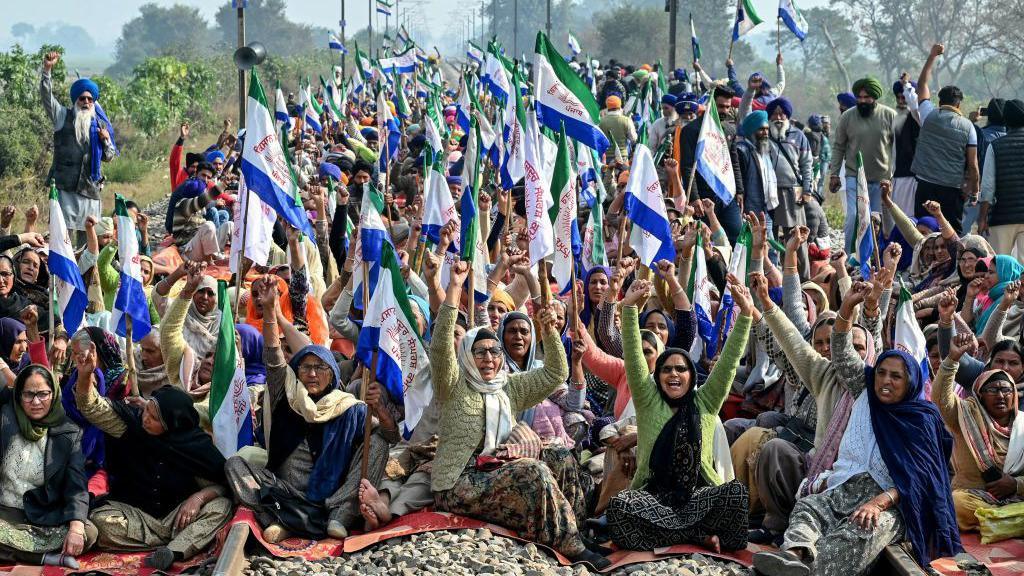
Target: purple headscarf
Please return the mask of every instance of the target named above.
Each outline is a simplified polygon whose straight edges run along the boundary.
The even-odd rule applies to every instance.
[[[244,361],[247,386],[264,384],[266,380],[266,369],[263,359],[264,340],[262,334],[253,327],[247,324],[236,324],[235,327],[240,337],[241,350]]]

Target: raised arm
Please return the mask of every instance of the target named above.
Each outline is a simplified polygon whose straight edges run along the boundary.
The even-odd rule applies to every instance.
[[[75,387],[75,398],[78,409],[87,420],[105,433],[118,438],[126,432],[127,426],[123,420],[115,413],[111,404],[111,400],[100,396],[95,387],[95,371],[98,365],[95,343],[89,342],[87,346],[75,343],[74,359],[78,372],[78,376]]]
[[[728,337],[717,361],[711,371],[704,385],[696,390],[696,401],[706,414],[717,414],[727,398],[736,374],[737,369],[747,347],[754,309],[749,290],[734,276],[730,274],[728,278],[730,292],[740,313]]]
[[[783,57],[780,51],[776,58],[776,82],[771,91],[776,97],[781,96],[784,91],[786,83],[786,77],[783,62]]]
[[[1007,338],[1002,331],[1007,314],[1011,307],[1017,302],[1021,286],[1020,280],[1009,283],[1005,288],[1003,297],[991,315],[982,333],[982,340],[985,344],[989,351],[1000,341]]]
[[[50,52],[44,57],[40,83],[40,97],[44,108],[53,125],[54,130],[61,128],[65,121],[67,110],[52,94],[52,82],[51,73],[54,66],[60,59],[60,54],[57,52]]]
[[[917,90],[918,96],[918,100],[922,102],[930,99],[930,91],[929,84],[931,77],[934,64],[938,57],[944,53],[944,45],[940,43],[936,43],[932,47],[928,56],[922,68],[919,76]]]
[[[540,309],[537,319],[542,334],[544,349],[555,353],[546,355],[543,367],[510,376],[506,388],[513,412],[517,413],[542,402],[569,378],[569,367],[562,346],[559,332],[556,328],[557,316],[553,306],[549,305]]]
[[[859,282],[853,286],[840,307],[831,337],[831,344],[832,360],[840,380],[854,397],[858,397],[865,387],[864,367],[865,363],[853,346],[851,331],[853,327],[853,323],[850,319],[855,313],[857,307],[871,290],[871,286],[867,283]]]
[[[897,204],[892,200],[891,195],[892,185],[890,180],[883,180],[880,184],[881,195],[883,204],[890,212],[894,220],[897,227],[907,242],[911,246],[917,246],[925,237],[917,228],[916,226]]]
[[[650,373],[642,348],[637,304],[647,299],[652,289],[650,281],[638,279],[632,283],[622,303],[621,325],[623,348],[623,358],[626,377],[638,416],[642,417],[643,412],[661,400],[655,386],[650,383]]]
[[[452,386],[454,385],[459,373],[455,347],[454,333],[462,292],[462,285],[471,270],[469,264],[460,260],[451,265],[449,284],[444,301],[438,312],[430,347],[432,385],[439,401],[443,403],[447,400]]]
[[[831,362],[822,356],[807,342],[782,310],[769,299],[767,282],[763,275],[754,274],[750,277],[752,290],[761,302],[764,320],[773,337],[773,342],[780,347],[788,362],[793,368],[802,383],[816,396],[821,392],[826,373],[829,371]]]
[[[805,226],[797,226],[791,233],[786,245],[783,269],[783,309],[787,317],[791,319],[794,326],[800,335],[807,336],[810,331],[811,327],[807,320],[807,310],[803,296],[799,272],[799,249],[808,239],[811,230]]]
[[[950,351],[943,359],[932,386],[931,399],[937,406],[948,428],[954,432],[959,431],[959,414],[961,401],[954,391],[954,382],[960,359],[966,351],[973,343],[973,335],[964,333],[957,336],[951,344]]]

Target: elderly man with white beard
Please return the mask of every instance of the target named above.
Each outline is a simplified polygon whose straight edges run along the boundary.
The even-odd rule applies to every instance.
[[[775,145],[770,152],[772,162],[775,169],[779,203],[775,209],[773,217],[776,234],[783,238],[787,237],[791,229],[810,224],[805,213],[805,205],[811,204],[813,218],[813,226],[809,226],[813,237],[818,235],[820,220],[816,215],[822,211],[812,193],[813,175],[813,159],[809,142],[802,131],[791,126],[790,122],[793,112],[793,107],[789,100],[784,97],[778,97],[768,103],[765,110],[769,118],[769,137]],[[804,277],[810,277],[805,244],[801,247],[800,260],[801,272]]]
[[[778,153],[777,146],[770,138],[768,116],[764,110],[756,110],[746,115],[738,127],[741,138],[737,138],[736,147],[745,196],[744,210],[749,213],[765,214],[767,233],[774,236],[774,211],[779,205],[779,192],[773,158]],[[773,253],[773,262],[778,260]]]
[[[58,52],[50,52],[44,57],[40,85],[40,93],[43,106],[53,123],[54,137],[54,153],[48,180],[53,180],[59,192],[61,206],[67,227],[76,232],[73,241],[76,247],[84,244],[86,220],[90,215],[99,220],[102,210],[101,192],[103,183],[100,167],[102,162],[109,162],[118,153],[113,138],[113,128],[98,101],[100,94],[98,85],[89,78],[77,79],[70,88],[71,108],[66,108],[53,96],[51,70],[61,57]]]

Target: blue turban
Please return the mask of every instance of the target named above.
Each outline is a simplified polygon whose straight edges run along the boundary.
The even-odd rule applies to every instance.
[[[822,119],[820,115],[816,114],[812,114],[808,119],[807,123],[809,128],[820,128],[822,125]]]
[[[898,97],[904,94],[904,85],[901,81],[896,81],[893,85],[893,91],[894,95]],[[917,83],[912,81],[910,83],[916,90],[917,86]]]
[[[775,110],[780,108],[787,119],[792,117],[793,109],[792,103],[786,97],[778,97],[768,102],[766,106],[765,111],[769,117],[772,116]]]
[[[856,97],[853,93],[849,92],[843,92],[838,94],[837,94],[836,98],[838,103],[845,108],[852,108],[856,106],[857,102]]]
[[[377,130],[372,127],[365,127],[360,130],[360,133],[364,139],[368,141],[373,140],[379,140],[379,136]]]
[[[661,97],[661,104],[666,105],[673,106],[676,104],[677,100],[676,96],[670,94],[666,94]]]
[[[462,185],[463,181],[461,176],[447,176],[446,180],[448,184]]]
[[[332,178],[336,181],[341,181],[341,170],[339,166],[328,162],[321,162],[319,166],[318,172],[320,176],[324,176]]]
[[[419,133],[409,141],[409,148],[416,148],[420,149],[424,147],[426,143],[426,139],[425,134]]]
[[[675,80],[680,81],[686,81],[688,77],[687,72],[682,68],[676,68],[673,72],[673,76]]]
[[[699,109],[697,102],[690,100],[678,100],[675,105],[675,109],[678,114],[693,113],[697,113]]]
[[[214,150],[206,154],[205,158],[206,162],[213,163],[216,159],[220,159],[222,162],[226,162],[226,157],[222,152],[218,150]]]
[[[80,78],[73,83],[70,88],[70,96],[72,102],[76,102],[81,94],[88,91],[92,96],[94,100],[99,100],[100,90],[97,84],[91,78]]]
[[[740,134],[751,139],[756,131],[763,127],[768,126],[769,122],[767,112],[763,110],[757,110],[748,114],[742,121],[740,125]]]

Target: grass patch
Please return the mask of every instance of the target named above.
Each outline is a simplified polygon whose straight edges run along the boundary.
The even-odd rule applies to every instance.
[[[836,203],[831,205],[826,205],[824,208],[826,219],[830,228],[838,230],[843,230],[846,217],[841,205]]]
[[[144,161],[121,157],[118,157],[103,166],[103,175],[109,183],[118,184],[128,184],[140,182],[153,168],[152,163]]]

